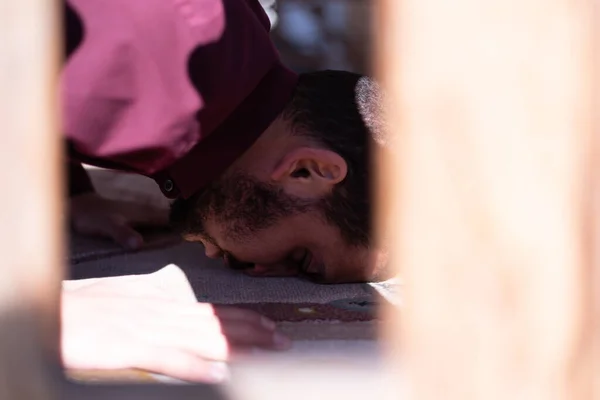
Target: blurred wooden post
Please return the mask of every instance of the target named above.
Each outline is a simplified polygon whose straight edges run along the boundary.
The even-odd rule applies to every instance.
[[[590,162],[592,170],[589,181],[591,194],[588,199],[590,216],[591,232],[589,240],[592,254],[590,267],[591,273],[589,277],[591,288],[591,310],[592,316],[587,327],[591,332],[592,349],[587,352],[587,356],[591,357],[588,367],[592,382],[592,398],[600,398],[600,17],[600,4],[596,2],[593,9],[592,30],[593,39],[592,72],[593,79],[592,94],[592,113],[593,137],[590,148],[592,158]]]
[[[391,219],[392,257],[406,285],[402,318],[402,340],[388,334],[404,359],[414,399],[458,400],[481,399],[591,399],[594,375],[599,376],[598,351],[593,360],[593,343],[598,334],[598,321],[594,321],[592,288],[598,281],[598,252],[600,241],[594,221],[600,222],[597,192],[600,167],[598,140],[598,55],[593,53],[599,21],[594,1],[540,0],[379,0],[377,16],[378,71],[394,105],[389,122],[396,137],[395,157],[384,160],[381,195]]]
[[[59,165],[60,138],[58,134],[56,120],[56,97],[59,48],[57,41],[57,2],[41,0],[0,0],[0,176],[3,192],[0,201],[0,379],[0,399],[53,399],[57,390],[55,378],[59,375],[59,286],[62,272],[60,265],[63,260],[61,252],[62,240],[59,222],[62,218],[59,196],[61,189]]]

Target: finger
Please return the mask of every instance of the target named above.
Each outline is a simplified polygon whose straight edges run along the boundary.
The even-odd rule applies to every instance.
[[[213,306],[215,315],[220,319],[224,321],[233,320],[242,321],[262,325],[265,329],[273,331],[276,329],[276,323],[254,311],[228,306]]]
[[[113,239],[117,243],[123,247],[134,250],[139,249],[144,243],[142,235],[129,226],[127,223],[120,218],[114,217],[108,220],[105,230],[107,235]]]
[[[136,367],[141,369],[179,379],[192,382],[219,383],[225,381],[229,378],[229,372],[226,364],[222,362],[209,361],[188,352],[171,348],[162,348],[153,348],[141,352],[139,364]]]
[[[242,346],[256,346],[265,348],[285,350],[291,346],[291,342],[287,337],[276,331],[276,323],[270,319],[254,311],[238,308],[226,306],[218,306],[214,308],[215,314],[221,321],[223,331],[232,345],[237,347]]]
[[[71,221],[72,226],[75,232],[86,235],[95,235],[105,237],[107,236],[107,224],[105,220],[100,223],[93,218],[89,216],[78,218]]]
[[[168,226],[169,221],[168,214],[167,210],[157,208],[152,206],[142,205],[135,205],[135,208],[131,208],[131,222],[135,224],[135,226],[158,227],[164,227]]]
[[[169,225],[169,215],[168,211],[159,209],[152,209],[148,211],[147,215],[144,219],[144,223],[152,226],[161,227],[165,227]]]
[[[279,332],[267,329],[260,324],[254,323],[248,323],[247,321],[231,320],[222,320],[222,330],[229,343],[230,347],[257,347],[275,350],[285,350],[291,348],[291,340]]]

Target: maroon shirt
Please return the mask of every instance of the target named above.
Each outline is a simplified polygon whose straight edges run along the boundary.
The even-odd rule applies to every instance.
[[[91,190],[91,184],[80,163],[142,174],[154,178],[168,198],[189,197],[217,177],[251,145],[279,114],[292,95],[298,77],[282,64],[269,36],[270,23],[258,0],[66,0],[65,10],[67,59],[61,75],[61,93],[63,112],[63,128],[68,142],[71,195]]]

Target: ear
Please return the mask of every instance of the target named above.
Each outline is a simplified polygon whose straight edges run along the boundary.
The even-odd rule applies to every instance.
[[[286,192],[305,198],[319,198],[330,192],[333,186],[344,180],[347,174],[347,165],[344,159],[338,154],[330,150],[308,147],[301,147],[288,152],[275,167],[271,175],[271,179],[281,184]]]

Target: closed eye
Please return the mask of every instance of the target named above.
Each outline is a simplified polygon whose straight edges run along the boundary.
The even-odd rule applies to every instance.
[[[307,250],[306,250],[303,257],[298,264],[299,266],[299,271],[305,274],[310,263],[311,255],[309,251]]]
[[[323,273],[317,272],[313,272],[309,271],[310,266],[313,259],[313,256],[311,252],[307,250],[300,264],[299,269],[300,274],[309,280],[316,283],[324,283],[326,279]]]
[[[223,259],[225,264],[229,267],[236,270],[242,270],[252,268],[254,267],[254,264],[252,263],[243,262],[238,260],[229,253],[225,251],[223,251]]]

